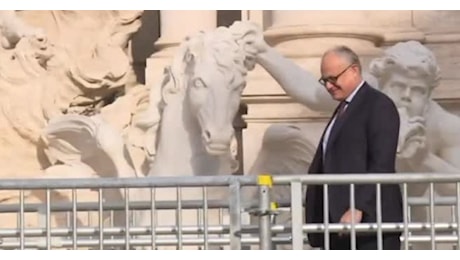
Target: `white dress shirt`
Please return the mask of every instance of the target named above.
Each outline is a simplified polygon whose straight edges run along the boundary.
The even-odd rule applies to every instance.
[[[324,136],[322,144],[323,156],[323,160],[326,153],[326,149],[328,140],[330,135],[331,130],[336,120],[337,114],[336,114],[327,128],[325,133]],[[363,86],[364,82],[365,81],[361,81],[361,82],[358,86],[346,99],[347,104],[346,104],[344,109],[346,109],[347,108],[349,103],[351,102],[353,98],[361,87]]]

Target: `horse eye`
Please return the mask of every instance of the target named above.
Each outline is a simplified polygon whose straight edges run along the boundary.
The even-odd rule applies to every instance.
[[[197,78],[193,80],[193,86],[199,88],[206,88],[206,85],[201,78]]]

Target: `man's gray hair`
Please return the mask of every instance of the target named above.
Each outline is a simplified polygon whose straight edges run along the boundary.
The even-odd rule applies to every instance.
[[[332,48],[331,48],[324,53],[323,57],[330,53],[334,53],[342,57],[347,60],[350,64],[355,64],[358,66],[360,73],[362,70],[362,69],[360,61],[358,56],[353,50],[348,47],[344,45],[340,45]]]

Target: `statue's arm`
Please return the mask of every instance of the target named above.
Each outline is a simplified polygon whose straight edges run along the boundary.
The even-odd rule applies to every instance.
[[[435,154],[431,153],[429,153],[425,159],[421,164],[421,170],[428,172],[449,173],[459,173],[460,171],[460,165],[458,165],[458,162],[454,162],[459,160],[453,160],[447,159],[443,156],[439,156]],[[460,147],[456,152],[458,155],[460,151]]]
[[[443,173],[449,173],[456,174],[460,172],[460,166],[458,158],[458,154],[460,153],[460,146],[444,149],[439,155],[439,156],[433,153],[429,153],[425,160],[421,164],[421,170],[426,172]],[[441,195],[446,196],[456,194],[456,186],[448,183],[440,183],[436,189],[436,192]],[[457,155],[457,159],[455,159],[455,154]]]
[[[459,159],[460,151],[460,140],[457,140],[455,145],[442,149],[439,153],[439,157],[435,155],[432,155],[432,157],[436,157],[443,161],[450,166],[450,168],[446,166],[442,167],[441,168],[442,164],[440,163],[435,164],[437,160],[433,159],[431,163],[435,165],[439,165],[438,170],[438,171],[449,172],[453,172],[460,173],[460,157]]]
[[[458,134],[460,127],[460,119],[459,117],[444,110],[436,103],[431,106],[437,120],[437,136],[431,135],[437,147],[433,153],[431,153],[424,164],[428,167],[432,168],[434,172],[443,172],[460,173],[460,137]]]
[[[282,55],[273,48],[266,46],[266,50],[258,54],[257,59],[258,64],[262,66],[277,82],[282,87],[286,94],[298,102],[308,107],[313,110],[322,111],[332,111],[336,104],[336,103],[329,95],[323,86],[319,83],[317,78],[311,73],[305,70],[295,63]]]
[[[424,160],[422,160],[421,166],[423,170],[430,172],[447,173],[460,173],[460,138],[449,129],[444,129],[449,131],[440,131],[441,139],[437,141],[440,142],[441,145],[434,151],[429,152]],[[458,129],[457,126],[453,128]],[[452,127],[455,125],[451,125]]]

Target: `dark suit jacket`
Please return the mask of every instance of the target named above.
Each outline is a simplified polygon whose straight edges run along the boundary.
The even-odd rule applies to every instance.
[[[336,120],[329,136],[324,162],[323,160],[322,137],[318,147],[316,153],[309,170],[309,174],[319,174],[326,173],[341,174],[354,173],[358,174],[375,173],[395,173],[395,161],[400,121],[398,112],[391,99],[365,82],[352,99],[344,113]],[[399,185],[381,185],[382,211],[382,222],[402,222],[402,200]],[[350,207],[350,185],[330,185],[328,189],[329,205],[329,223],[338,223],[341,217]],[[355,207],[363,212],[362,222],[376,222],[376,185],[355,185]],[[306,223],[323,223],[323,189],[321,185],[308,185],[306,199]],[[323,247],[323,233],[309,233],[308,237],[312,247]]]

